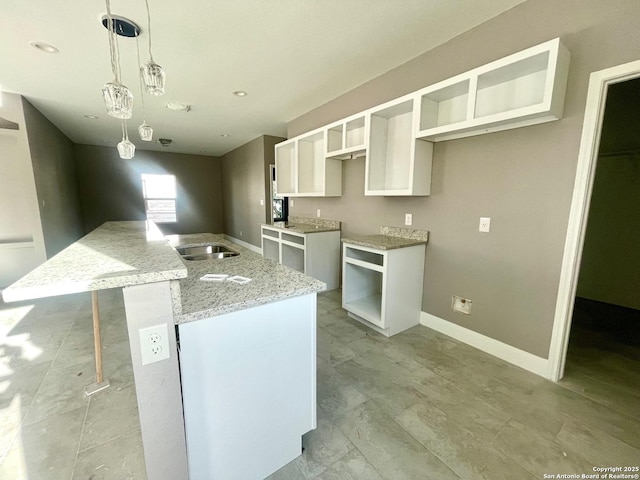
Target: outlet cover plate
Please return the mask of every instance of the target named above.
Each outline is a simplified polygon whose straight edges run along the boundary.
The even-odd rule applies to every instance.
[[[471,311],[472,301],[458,296],[452,296],[452,301],[451,306],[452,310],[468,315],[470,315]]]
[[[141,357],[142,365],[146,365],[151,363],[170,358],[168,331],[166,323],[154,326],[139,329],[139,337],[141,352]]]
[[[486,233],[490,232],[490,223],[491,219],[488,217],[480,217],[479,228],[479,232]]]
[[[410,213],[406,213],[405,216],[405,226],[411,226],[412,224],[412,214]]]

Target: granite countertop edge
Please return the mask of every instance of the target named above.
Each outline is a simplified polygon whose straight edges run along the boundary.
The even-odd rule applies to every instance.
[[[366,235],[361,236],[353,236],[341,239],[343,243],[361,246],[382,250],[390,250],[409,247],[418,245],[427,244],[427,240],[414,239],[391,236],[383,235]]]
[[[289,224],[288,226],[273,224],[262,224],[262,226],[266,227],[280,230],[286,232],[290,232],[302,234],[320,233],[325,232],[339,231],[342,230],[338,227],[325,227],[317,225],[312,224],[298,223],[293,224]]]

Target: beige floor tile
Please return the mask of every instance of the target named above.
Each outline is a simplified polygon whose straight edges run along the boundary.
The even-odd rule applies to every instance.
[[[134,385],[129,385],[123,388],[118,386],[112,387],[91,397],[79,447],[80,451],[102,444],[135,430],[140,430],[140,424]]]
[[[426,404],[416,404],[395,417],[395,420],[427,449],[432,452],[463,479],[502,480],[524,479],[534,480],[535,477],[525,470],[517,463],[492,447],[487,439],[476,435],[464,427],[465,422],[460,422],[456,415],[447,414],[438,409]]]
[[[146,471],[143,453],[141,434],[138,429],[125,435],[116,438],[108,442],[83,451],[79,453],[73,474],[72,480],[146,480]]]
[[[6,457],[0,466],[0,478],[15,480],[61,480],[70,478],[72,474],[81,430],[85,415],[85,408],[81,407],[61,414],[52,416],[34,424],[24,426],[16,437]]]
[[[391,418],[383,414],[371,400],[343,416],[337,421],[337,425],[383,478],[391,480],[459,479],[457,475],[431,452],[426,449],[412,436]]]

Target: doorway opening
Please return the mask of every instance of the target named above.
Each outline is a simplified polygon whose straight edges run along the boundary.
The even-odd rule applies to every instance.
[[[637,168],[640,147],[623,147],[607,152],[606,148],[613,144],[611,134],[603,130],[608,94],[616,95],[617,89],[628,87],[622,84],[640,78],[640,60],[601,71],[592,73],[590,80],[582,137],[562,266],[549,359],[549,378],[557,382],[564,376],[572,322],[575,310],[576,335],[584,325],[584,319],[585,311],[602,312],[604,308],[595,308],[594,304],[577,297],[579,285],[582,295],[593,296],[588,287],[590,273],[580,282],[581,262],[585,262],[585,268],[589,269],[591,242],[596,244],[594,259],[598,260],[598,233],[586,243],[587,233],[587,223],[593,198],[593,219],[598,219],[597,208],[605,208],[605,221],[611,221],[611,215],[606,215],[607,203],[611,203],[611,195],[603,204],[599,200],[601,185],[609,183],[608,174],[619,166],[609,160],[625,158],[631,168]],[[619,222],[599,234],[610,239],[617,235],[621,235]],[[613,309],[609,316],[621,317],[620,310]],[[599,177],[596,173],[599,162],[603,173]],[[609,289],[617,294],[621,293],[619,286]],[[620,127],[616,128],[614,122],[613,133],[619,133]],[[627,208],[640,208],[637,204]],[[634,115],[638,115],[636,108]]]
[[[566,360],[564,383],[583,389],[584,393],[597,401],[612,405],[635,417],[640,416],[640,187],[640,77],[609,86],[601,131],[599,148],[579,272]]]

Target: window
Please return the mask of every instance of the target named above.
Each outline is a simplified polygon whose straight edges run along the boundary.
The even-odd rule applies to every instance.
[[[173,223],[177,222],[176,207],[176,181],[174,175],[142,174],[142,184],[146,215],[147,219],[159,223]]]

